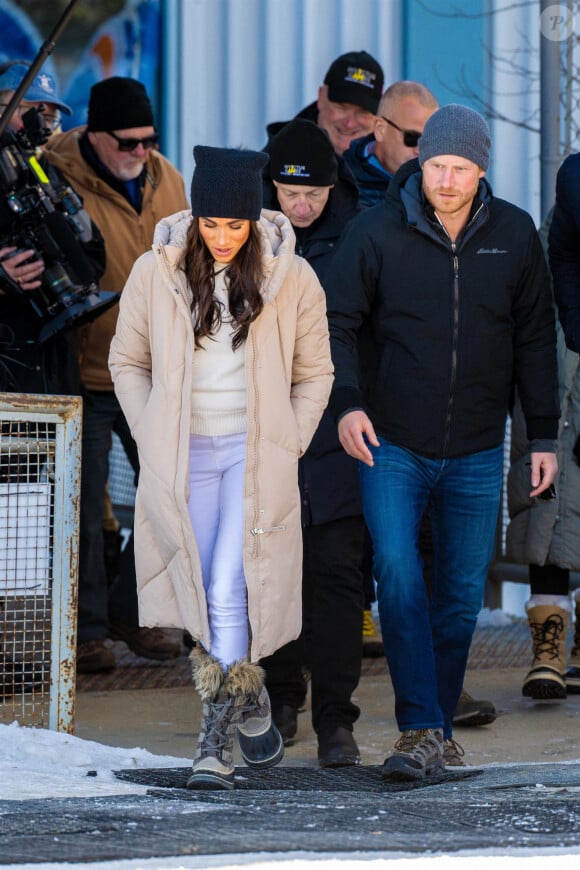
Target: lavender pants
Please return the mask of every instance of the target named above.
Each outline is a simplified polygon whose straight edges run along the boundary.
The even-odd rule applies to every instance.
[[[211,643],[209,652],[220,661],[225,670],[234,661],[247,658],[249,637],[247,607],[247,591],[243,565],[243,488],[246,433],[225,436],[190,436],[189,491],[188,508],[200,555],[203,581],[207,603]]]

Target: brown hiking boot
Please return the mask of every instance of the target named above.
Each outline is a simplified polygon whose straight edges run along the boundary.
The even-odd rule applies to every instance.
[[[463,747],[452,738],[448,738],[444,740],[443,753],[443,757],[446,767],[466,766],[463,760],[465,753]]]
[[[575,593],[574,597],[575,605],[575,616],[574,635],[572,647],[570,655],[569,666],[566,672],[565,679],[567,692],[570,694],[580,694],[580,602]]]
[[[428,776],[444,773],[445,767],[443,756],[444,743],[442,729],[430,729],[405,730],[395,744],[393,754],[386,759],[382,771],[382,778],[387,781],[415,781],[424,779]]]
[[[486,725],[495,721],[496,717],[496,711],[492,702],[487,700],[474,699],[468,692],[463,689],[460,696],[453,719],[453,726],[469,727]]]
[[[116,622],[109,625],[109,635],[112,639],[124,641],[135,655],[154,660],[162,661],[179,657],[181,650],[181,645],[171,636],[158,627],[135,627]]]
[[[566,698],[566,634],[569,616],[567,611],[555,605],[536,605],[526,609],[532,635],[533,651],[534,657],[531,668],[524,680],[522,691],[524,696],[539,700]]]
[[[94,639],[85,642],[78,645],[76,656],[76,667],[77,673],[95,673],[113,670],[116,666],[116,661],[114,653],[110,648],[106,646],[103,640],[98,639]]]

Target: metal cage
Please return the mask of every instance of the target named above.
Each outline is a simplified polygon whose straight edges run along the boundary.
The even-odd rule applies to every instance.
[[[16,722],[72,733],[74,727],[76,626],[77,618],[78,544],[81,450],[82,400],[76,397],[49,396],[0,393],[0,663],[0,723]]]

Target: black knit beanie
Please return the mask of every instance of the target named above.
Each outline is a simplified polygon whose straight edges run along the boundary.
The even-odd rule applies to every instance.
[[[89,101],[87,130],[95,132],[100,131],[112,131],[143,127],[155,126],[154,122],[152,106],[143,83],[131,78],[119,77],[110,77],[96,84],[91,88]]]
[[[427,121],[418,143],[419,154],[418,159],[421,167],[429,158],[445,155],[455,155],[471,161],[484,170],[488,169],[491,144],[490,131],[487,122],[477,111],[459,104],[450,104],[437,110]]]
[[[196,165],[192,179],[191,192],[192,216],[203,217],[227,218],[257,221],[260,217],[263,197],[262,182],[262,170],[268,161],[267,154],[250,150],[221,148],[197,145],[193,152]]]
[[[334,148],[326,132],[311,121],[299,119],[287,123],[272,140],[268,148],[270,159],[270,169],[272,179],[284,184],[293,184],[317,187],[334,185],[338,177],[338,163]]]

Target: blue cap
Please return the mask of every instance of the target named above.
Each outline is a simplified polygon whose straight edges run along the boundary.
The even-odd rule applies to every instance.
[[[57,92],[56,81],[52,75],[41,70],[32,81],[23,99],[29,102],[41,102],[55,105],[63,112],[68,115],[72,115],[72,109],[61,101]],[[6,70],[0,77],[0,91],[15,91],[29,70],[29,65],[22,63],[15,63]]]

